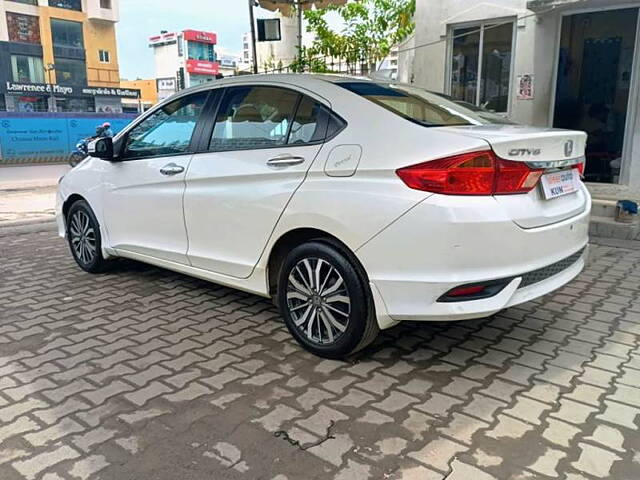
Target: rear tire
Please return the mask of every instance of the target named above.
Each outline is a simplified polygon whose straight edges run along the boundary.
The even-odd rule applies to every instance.
[[[291,250],[285,258],[280,268],[277,296],[277,303],[286,325],[293,337],[307,350],[316,355],[327,358],[342,358],[358,351],[370,344],[376,337],[379,330],[367,282],[353,261],[335,246],[319,241],[310,241]]]
[[[92,210],[86,201],[82,200],[78,200],[70,207],[66,217],[67,238],[71,252],[78,266],[87,272],[92,273],[99,273],[105,271],[109,262],[102,256],[101,243],[100,226]]]

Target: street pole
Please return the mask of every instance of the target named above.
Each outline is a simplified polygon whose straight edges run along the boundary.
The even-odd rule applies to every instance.
[[[302,55],[302,0],[297,0],[297,10],[298,32],[298,55],[300,59]]]
[[[254,8],[254,0],[248,0],[249,8],[249,14],[251,29],[251,38],[253,53],[252,55],[253,59],[253,73],[256,74],[258,73],[258,65],[257,56],[256,39],[255,24],[253,8]]]
[[[53,64],[48,64],[46,68],[45,69],[47,73],[47,75],[48,85],[51,90],[50,91],[50,99],[51,103],[50,108],[51,108],[51,112],[56,112],[57,110],[55,95],[53,89],[53,83],[51,78],[51,74],[55,69],[55,65]]]

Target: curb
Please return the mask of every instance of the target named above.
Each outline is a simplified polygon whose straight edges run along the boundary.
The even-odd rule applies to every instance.
[[[45,219],[35,219],[31,221],[21,221],[8,224],[0,224],[0,238],[5,237],[22,234],[43,232],[48,231],[57,231],[57,224],[55,220]]]
[[[0,184],[0,193],[17,193],[30,191],[47,190],[56,189],[58,185],[53,183],[46,183],[42,183],[22,184]]]
[[[633,250],[640,250],[640,240],[627,240],[615,238],[603,237],[595,236],[591,235],[589,238],[589,243],[601,246],[605,246]]]

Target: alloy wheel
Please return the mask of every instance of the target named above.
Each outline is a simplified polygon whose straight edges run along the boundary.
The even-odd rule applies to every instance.
[[[71,238],[71,243],[77,258],[85,265],[90,264],[95,258],[97,251],[97,241],[95,232],[90,219],[87,213],[81,210],[77,210],[72,216],[69,226],[69,230]]]
[[[342,276],[337,269],[326,260],[319,258],[304,258],[298,262],[289,274],[288,279],[286,296],[288,309],[295,325],[309,341],[321,345],[332,344],[344,333],[348,326],[351,309],[351,302],[348,289]]]

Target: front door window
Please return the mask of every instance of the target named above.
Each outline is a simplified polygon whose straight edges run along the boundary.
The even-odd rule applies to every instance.
[[[128,159],[163,156],[179,155],[190,151],[191,140],[199,117],[207,98],[208,92],[204,92],[181,98],[160,108],[129,131],[123,153],[123,158]]]
[[[554,127],[584,130],[589,134],[586,152],[587,159],[585,176],[588,181],[611,183],[618,183],[622,161],[622,157],[638,18],[638,8],[570,15],[563,18],[559,58],[554,123]]]

